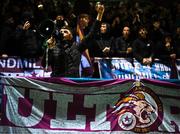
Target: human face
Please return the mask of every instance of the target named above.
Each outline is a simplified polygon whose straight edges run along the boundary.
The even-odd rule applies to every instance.
[[[130,28],[128,27],[124,27],[122,33],[123,37],[127,38],[129,36],[130,32]]]
[[[84,16],[80,18],[80,24],[82,28],[84,28],[88,26],[90,19],[89,21],[89,16]]]
[[[64,20],[64,17],[61,15],[57,15],[56,18],[56,20]]]
[[[107,25],[105,24],[101,24],[100,30],[102,34],[106,33],[107,29]]]
[[[177,27],[176,30],[176,32],[179,36],[180,34],[180,27]]]
[[[147,33],[148,33],[146,29],[147,28],[142,28],[139,30],[139,34],[142,38],[146,38],[147,37]]]
[[[70,30],[66,29],[61,29],[60,32],[63,36],[63,40],[71,40],[72,38],[72,34]]]
[[[165,38],[165,42],[168,43],[169,41],[169,44],[172,40],[173,39],[169,36],[168,36],[166,37]]]
[[[155,21],[153,24],[154,28],[159,29],[160,27],[160,21]]]

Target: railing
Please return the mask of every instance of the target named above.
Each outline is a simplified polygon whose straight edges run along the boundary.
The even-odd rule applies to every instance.
[[[95,62],[94,66],[96,67],[95,71],[98,75],[97,74],[95,78],[106,79],[118,79],[116,78],[123,79],[140,79],[144,78],[153,79],[179,79],[180,69],[180,59],[177,59],[175,65],[171,65],[170,63],[164,63],[160,60],[159,59],[155,59],[155,60],[151,66],[144,66],[134,59],[122,58],[117,58],[113,57],[115,58],[95,58]],[[14,77],[18,76],[31,77],[50,77],[51,71],[50,67],[48,71],[45,71],[43,67],[41,65],[41,58],[37,59],[23,59],[19,57],[9,57],[7,58],[0,58],[0,75],[10,76]]]

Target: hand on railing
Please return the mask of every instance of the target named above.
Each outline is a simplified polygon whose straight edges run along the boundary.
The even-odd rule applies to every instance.
[[[152,58],[150,57],[148,58],[143,58],[143,64],[148,65],[150,65],[152,62]]]

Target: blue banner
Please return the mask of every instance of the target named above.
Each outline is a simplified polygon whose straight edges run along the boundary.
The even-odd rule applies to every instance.
[[[125,58],[96,58],[96,62],[98,62],[100,77],[100,78],[111,79],[118,79],[116,78],[125,79],[141,79],[145,78],[150,79],[170,79],[171,73],[171,69],[170,64],[164,64],[158,59],[155,60],[151,66],[147,66],[143,65],[136,60],[135,59]]]
[[[180,79],[180,59],[177,59],[176,62],[178,74],[178,79]]]

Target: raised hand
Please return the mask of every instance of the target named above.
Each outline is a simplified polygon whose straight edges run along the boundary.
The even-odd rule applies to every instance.
[[[27,20],[23,26],[23,30],[28,30],[31,26],[30,22],[28,21]]]
[[[98,13],[97,18],[96,19],[100,21],[102,20],[102,17],[105,9],[104,5],[103,5],[99,3],[98,5],[97,3],[95,8]]]

